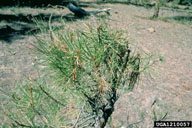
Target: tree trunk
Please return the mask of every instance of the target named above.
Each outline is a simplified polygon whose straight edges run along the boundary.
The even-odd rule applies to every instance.
[[[154,14],[152,18],[158,18],[159,14],[159,0],[156,0],[155,9]]]

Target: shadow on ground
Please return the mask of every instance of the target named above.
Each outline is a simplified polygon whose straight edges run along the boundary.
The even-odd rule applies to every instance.
[[[192,21],[192,16],[176,16],[168,18],[169,19],[179,21]]]
[[[17,30],[13,28],[8,25],[7,25],[5,26],[4,26],[0,28],[0,40],[7,41],[5,42],[10,43],[12,39],[16,36],[18,37],[16,38],[21,38],[19,37],[17,36],[25,35],[25,34],[28,30],[29,32],[31,28],[26,26],[27,27],[22,27],[21,29]]]
[[[188,26],[192,25],[192,15],[190,16],[179,16],[165,17],[160,17],[156,19],[154,19],[151,17],[136,16],[136,17],[147,20],[160,20],[166,22],[172,22],[186,25],[190,25]]]
[[[167,17],[159,18],[162,20],[166,22],[170,22],[168,21],[172,22],[176,22],[182,24],[188,25],[192,25],[192,16],[174,16],[172,17]]]
[[[41,7],[46,6],[50,4],[53,5],[66,5],[68,2],[68,0],[4,0],[0,1],[0,6],[24,6],[37,7]]]
[[[30,15],[25,15],[21,14],[17,15],[5,14],[0,14],[0,22],[4,22],[7,24],[2,26],[0,26],[0,40],[6,41],[6,42],[10,43],[12,39],[19,38],[21,38],[23,34],[24,35],[33,34],[31,33],[35,31],[31,31],[34,30],[35,24],[33,21],[33,19],[41,19],[45,21],[47,21],[49,19],[50,15],[40,14],[34,16]],[[53,16],[53,19],[59,18],[61,16]]]
[[[38,13],[34,15],[30,14],[26,14],[24,9],[20,9],[23,7],[16,7],[19,9],[24,10],[21,12],[18,13],[20,14],[8,14],[7,15],[6,10],[9,10],[9,7],[5,7],[5,9],[2,9],[2,12],[4,13],[0,13],[0,41],[4,41],[8,43],[12,43],[12,40],[19,39],[17,38],[22,38],[23,36],[33,34],[37,32],[39,32],[39,30],[36,26],[36,24],[34,21],[40,20],[47,24],[51,16],[51,21],[58,22],[63,20],[67,22],[70,22],[78,20],[78,19],[85,20],[88,18],[86,17],[77,17],[75,16],[71,13],[63,15],[63,12],[61,13],[54,13],[47,8],[51,8],[52,7],[56,9],[59,8],[61,6],[55,7],[57,6],[47,5],[47,7],[41,7],[41,9],[33,8],[31,9]],[[92,2],[88,4],[83,2],[79,2],[79,7],[88,7],[92,6]],[[48,13],[44,11],[42,12],[37,12],[42,9],[48,9]],[[100,18],[104,18],[106,16],[102,15],[99,15]],[[42,4],[37,4],[37,6],[40,6]],[[66,9],[66,8],[62,6],[62,8]],[[56,12],[58,10],[54,11]]]
[[[39,14],[34,16],[30,15],[22,15],[24,14],[14,15],[0,14],[0,22],[6,22],[7,24],[8,25],[0,26],[0,41],[4,41],[8,43],[12,43],[12,40],[15,39],[19,39],[23,37],[25,35],[30,35],[39,32],[39,30],[36,26],[34,20],[34,19],[41,20],[46,23],[48,23],[48,21],[50,18],[51,14]],[[61,19],[67,21],[67,22],[74,21],[75,21],[80,18],[70,14],[68,14],[63,16],[59,15],[54,15],[51,17],[52,21],[56,21]],[[83,19],[85,19],[84,17]]]

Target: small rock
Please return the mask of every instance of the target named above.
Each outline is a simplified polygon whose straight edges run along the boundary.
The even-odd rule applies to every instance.
[[[155,29],[153,28],[148,28],[147,30],[151,33],[155,32]]]

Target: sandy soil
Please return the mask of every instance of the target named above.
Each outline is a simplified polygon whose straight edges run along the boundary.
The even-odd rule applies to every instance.
[[[192,67],[192,29],[191,24],[184,25],[176,22],[166,22],[159,20],[151,20],[147,19],[153,14],[153,10],[130,5],[114,4],[105,4],[103,6],[112,8],[109,22],[113,27],[125,30],[133,43],[134,43],[141,49],[147,53],[161,56],[161,61],[159,61],[144,73],[141,75],[140,80],[132,93],[122,93],[120,98],[116,104],[114,114],[113,112],[112,120],[109,127],[122,127],[122,126],[130,128],[134,127],[145,128],[149,128],[153,127],[153,121],[162,119],[165,120],[192,120]],[[35,40],[33,36],[26,35],[22,35],[22,38],[12,40],[7,43],[4,40],[0,41],[0,86],[3,88],[9,88],[15,84],[15,80],[22,80],[26,76],[35,76],[37,72],[34,64],[36,59],[37,59],[30,48],[30,42]],[[183,12],[175,12],[168,10],[161,10],[160,17],[169,18],[176,16],[189,16]],[[57,15],[67,13],[70,11],[62,11],[60,10]],[[87,8],[91,10],[93,8]]]
[[[134,127],[147,128],[153,127],[153,122],[155,119],[155,114],[157,117],[157,121],[165,116],[164,120],[192,120],[192,103],[191,105],[192,97],[192,56],[192,29],[188,26],[176,23],[171,23],[160,21],[154,21],[141,18],[139,17],[149,17],[152,15],[152,11],[144,8],[139,8],[134,6],[118,5],[108,5],[112,8],[112,19],[116,21],[113,24],[117,23],[118,27],[126,30],[132,39],[133,39],[138,43],[137,45],[145,51],[145,52],[162,56],[164,60],[158,63],[149,70],[142,75],[140,81],[133,92],[128,94],[123,94],[120,99],[116,105],[116,110],[113,115],[113,121],[118,122],[124,126]],[[160,13],[162,17],[170,17],[176,13],[174,12],[173,14],[164,10]],[[117,13],[118,14],[114,14],[113,11]]]

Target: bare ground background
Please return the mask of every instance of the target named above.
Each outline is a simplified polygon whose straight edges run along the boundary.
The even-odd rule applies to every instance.
[[[84,8],[88,10],[93,10],[97,8],[108,7],[112,8],[109,22],[112,27],[125,30],[132,41],[141,49],[147,53],[161,56],[158,62],[141,75],[140,79],[133,92],[128,93],[122,92],[120,98],[116,104],[112,118],[108,127],[130,127],[149,128],[153,127],[153,121],[162,119],[165,120],[192,120],[192,42],[192,13],[183,11],[175,11],[168,9],[161,9],[160,14],[160,20],[150,20],[149,17],[153,15],[153,10],[131,5],[115,4],[103,4],[101,5],[93,4],[92,8]],[[35,62],[37,58],[33,53],[30,43],[36,40],[33,35],[27,34],[25,33],[34,29],[35,25],[25,19],[21,22],[21,20],[13,20],[15,15],[18,19],[21,14],[25,16],[30,15],[38,17],[39,13],[43,17],[49,17],[52,12],[55,20],[59,20],[61,16],[65,16],[70,12],[66,9],[60,9],[46,8],[42,9],[38,8],[30,8],[26,7],[22,8],[16,8],[14,7],[10,8],[0,9],[0,79],[0,87],[8,90],[15,85],[15,81],[25,79],[25,76],[36,77],[38,72],[35,66]],[[79,20],[70,22],[66,22],[66,25],[71,25],[81,23],[83,22]],[[1,115],[0,121],[7,121],[7,119]],[[5,14],[13,17],[5,19]],[[89,18],[84,20],[89,22]]]

